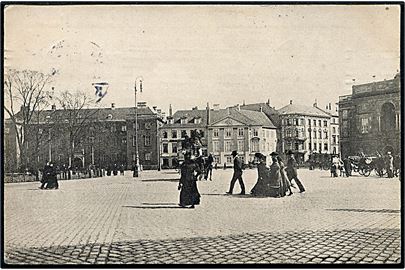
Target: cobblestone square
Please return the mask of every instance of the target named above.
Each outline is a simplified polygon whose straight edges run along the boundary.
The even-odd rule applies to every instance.
[[[194,209],[183,209],[177,206],[179,194],[177,188],[179,175],[174,171],[143,171],[140,178],[132,178],[130,171],[121,176],[65,181],[60,181],[60,190],[40,190],[37,183],[5,184],[4,225],[5,262],[11,264],[179,264],[185,263],[208,264],[255,264],[259,263],[280,264],[355,264],[359,263],[374,264],[401,264],[400,213],[400,182],[398,178],[386,178],[354,176],[349,178],[331,178],[328,171],[300,169],[299,176],[308,191],[283,198],[258,198],[247,195],[225,196],[233,170],[220,170],[213,171],[213,181],[199,181],[198,185],[201,196],[201,204]],[[245,185],[249,191],[253,186],[257,176],[256,170],[246,170],[244,174]],[[237,184],[235,194],[239,191]]]

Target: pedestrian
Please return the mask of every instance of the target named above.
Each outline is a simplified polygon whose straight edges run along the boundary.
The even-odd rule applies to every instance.
[[[386,167],[388,178],[393,178],[394,176],[394,160],[392,154],[391,156],[391,152],[387,152],[386,165]]]
[[[210,153],[206,161],[205,168],[205,180],[207,180],[209,175],[209,180],[212,181],[212,172],[213,166],[212,164],[214,160],[211,153]]]
[[[124,166],[125,165],[121,164],[120,169],[120,175],[124,175]]]
[[[270,171],[269,178],[270,182],[269,184],[270,188],[270,192],[269,196],[272,197],[280,198],[281,197],[281,193],[282,181],[280,171],[280,166],[277,159],[278,153],[274,152],[273,151],[270,155],[272,159],[272,163],[270,166]]]
[[[291,184],[287,176],[286,177],[285,166],[282,160],[282,159],[278,154],[277,156],[277,160],[279,164],[280,168],[281,182],[281,196],[283,196],[287,195],[287,191],[289,191],[288,197],[289,195],[290,197],[293,193],[291,189]]]
[[[292,180],[295,180],[296,184],[297,184],[300,191],[300,193],[305,192],[305,189],[303,185],[299,179],[298,180],[297,165],[294,156],[291,150],[289,150],[287,154],[289,155],[289,158],[287,162],[287,169],[286,167],[287,176],[291,183],[292,183]]]
[[[337,171],[339,168],[339,158],[335,155],[332,156],[331,172],[331,176],[334,177],[338,177]]]
[[[270,170],[266,165],[266,158],[263,154],[259,153],[255,153],[255,158],[258,162],[257,167],[258,176],[256,184],[255,184],[250,193],[254,196],[270,196]]]
[[[113,169],[113,174],[115,177],[118,173],[118,165],[116,164],[114,164]]]
[[[50,166],[50,162],[48,161],[45,165],[42,171],[41,186],[38,188],[42,189],[46,188],[46,187],[48,184],[49,178]]]
[[[346,177],[347,177],[351,176],[352,168],[350,167],[352,167],[350,159],[349,159],[347,155],[343,161],[345,171],[346,175]]]
[[[196,181],[197,181],[197,174],[200,173],[200,169],[198,165],[191,158],[191,152],[187,151],[184,155],[184,161],[180,167],[181,175],[178,187],[180,191],[180,201],[179,206],[184,207],[191,206],[188,208],[194,208],[195,206],[200,204],[200,194],[199,194]]]
[[[245,195],[245,186],[242,177],[243,170],[242,168],[242,164],[241,160],[237,157],[237,151],[233,150],[231,154],[233,158],[233,169],[234,171],[233,176],[231,180],[230,187],[228,192],[225,193],[230,194],[234,193],[233,192],[233,190],[236,180],[238,180],[240,185],[241,191],[240,195]]]
[[[55,168],[52,162],[49,162],[48,165],[47,172],[46,170],[47,180],[47,184],[45,187],[45,189],[58,189],[59,187],[57,177],[57,173]]]

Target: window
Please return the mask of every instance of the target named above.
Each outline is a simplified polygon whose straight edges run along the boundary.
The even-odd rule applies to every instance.
[[[201,118],[195,118],[194,121],[195,124],[200,124],[201,122]]]
[[[316,120],[313,120],[313,126],[316,126]]]
[[[225,137],[229,137],[228,138],[232,136],[232,129],[230,128],[226,128],[225,131]]]
[[[232,151],[231,148],[231,141],[225,141],[225,152],[229,152]]]
[[[297,128],[295,131],[295,137],[299,137],[299,130]]]
[[[360,132],[364,134],[364,133],[368,133],[370,128],[369,122],[369,118],[367,117],[362,117],[361,120]]]
[[[295,150],[299,150],[299,143],[297,141],[295,144]]]
[[[317,138],[317,134],[315,130],[313,132],[313,138],[317,139],[315,138]]]
[[[181,137],[184,138],[186,137],[187,133],[187,131],[186,130],[182,130],[181,133]]]
[[[300,119],[300,125],[304,125],[304,119]]]
[[[136,144],[136,136],[132,136],[132,146],[135,146]]]
[[[214,162],[216,163],[220,163],[220,157],[218,156],[214,156]]]
[[[328,151],[328,144],[326,143],[324,143],[324,151]]]
[[[177,130],[172,130],[172,138],[177,138]]]
[[[317,149],[317,144],[315,142],[314,145],[313,150],[316,151]]]
[[[41,128],[39,128],[38,131],[39,134],[42,134],[43,133],[43,129]],[[9,128],[6,128],[6,133],[9,133]]]
[[[311,126],[311,119],[308,119],[308,125]]]
[[[334,128],[332,129],[334,134],[336,133],[336,127],[332,127]]]
[[[253,129],[253,136],[259,137],[258,136],[258,130],[257,129]]]
[[[322,149],[322,143],[319,143],[319,149],[317,150],[321,151]]]
[[[322,131],[320,129],[318,132],[319,135],[319,139],[322,139]]]
[[[217,129],[213,129],[213,137],[219,137],[219,130]]]
[[[348,110],[343,110],[342,113],[343,120],[344,119],[348,118]]]
[[[336,147],[333,147],[333,154],[336,154]]]
[[[151,159],[151,153],[145,153],[145,159],[146,161],[150,161]]]
[[[149,136],[144,136],[144,145],[146,146],[150,146],[151,144],[151,137]]]
[[[165,130],[163,133],[163,138],[168,138],[168,134]]]
[[[299,120],[299,119],[294,118],[294,125],[297,125],[295,126],[300,125],[298,124]]]
[[[291,119],[288,118],[287,121],[287,126],[290,126],[291,124]]]
[[[239,128],[238,131],[238,136],[243,137],[244,135],[244,129],[243,128]]]
[[[312,150],[312,148],[311,145],[312,147],[311,143],[308,143],[308,149],[311,150]]]
[[[181,124],[186,124],[187,122],[187,118],[182,118],[181,120]]]
[[[336,144],[336,135],[332,135],[332,140],[333,144]]]
[[[255,140],[253,140],[251,146],[252,144],[252,152],[257,152],[261,151],[259,149],[259,142]]]
[[[239,140],[238,143],[238,151],[244,151],[244,141],[243,140]]]
[[[318,120],[318,126],[321,127],[322,125],[322,120]]]
[[[328,126],[327,121],[328,120],[324,120],[323,123],[324,123],[324,127],[327,127]]]
[[[177,143],[172,143],[172,153],[177,153]]]
[[[324,131],[324,139],[328,139],[328,132],[326,131]]]
[[[233,157],[231,156],[227,156],[227,163],[232,163],[233,161]]]
[[[163,153],[168,153],[168,144],[163,144],[162,147],[163,145],[163,150],[162,148]]]
[[[126,144],[127,143],[127,139],[126,138],[122,138],[122,144]],[[94,138],[90,138],[93,139],[94,141]]]
[[[215,152],[219,152],[220,151],[219,146],[219,142],[218,141],[214,141],[213,144],[213,151]]]
[[[126,125],[122,125],[124,126],[121,126],[121,131],[123,132],[127,131],[127,129]]]

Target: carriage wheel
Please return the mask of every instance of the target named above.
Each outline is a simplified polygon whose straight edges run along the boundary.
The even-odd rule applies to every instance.
[[[371,174],[371,170],[367,168],[363,168],[365,169],[362,169],[362,175],[366,177],[367,177]]]
[[[383,177],[386,173],[386,170],[384,169],[379,169],[381,170],[375,169],[376,173],[379,177]]]

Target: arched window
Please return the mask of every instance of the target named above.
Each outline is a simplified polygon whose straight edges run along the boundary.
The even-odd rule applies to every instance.
[[[387,131],[394,130],[396,127],[396,117],[395,108],[393,104],[388,102],[382,105],[381,112],[380,125],[381,123],[381,131]]]
[[[168,134],[165,130],[163,133],[163,138],[168,138]]]

